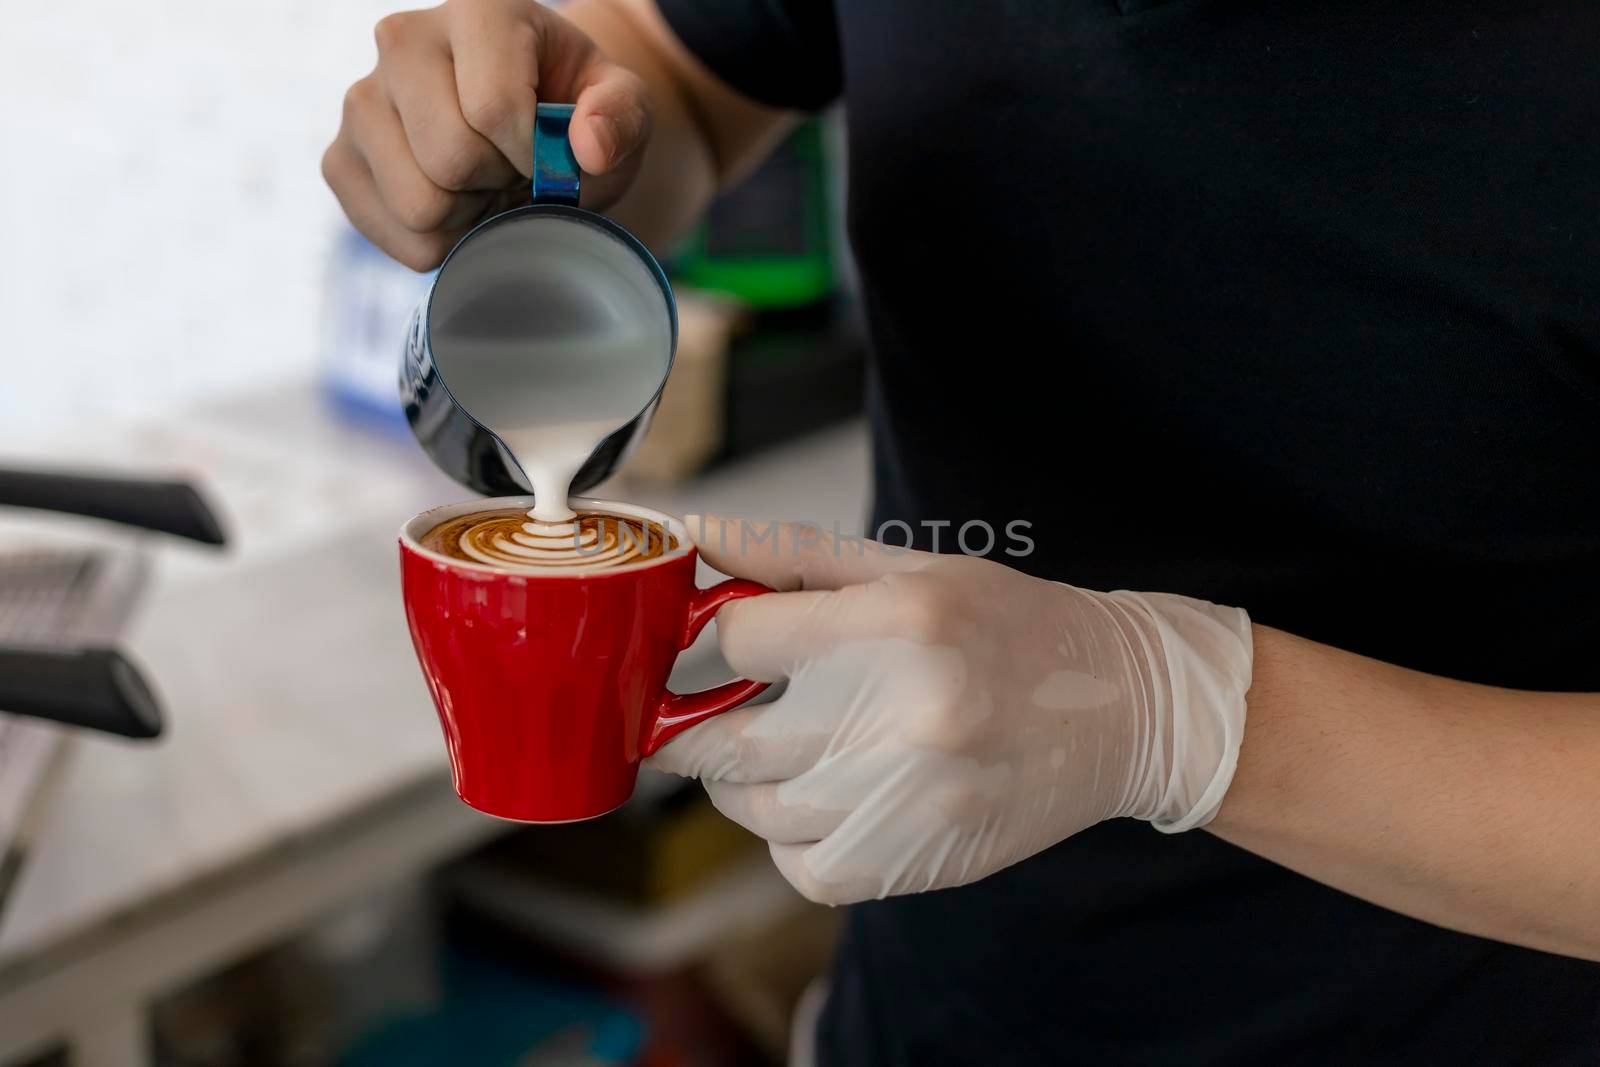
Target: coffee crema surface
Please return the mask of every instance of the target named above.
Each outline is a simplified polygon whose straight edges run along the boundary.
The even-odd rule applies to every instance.
[[[629,516],[594,511],[580,512],[572,520],[552,522],[534,518],[532,512],[518,509],[499,509],[468,514],[439,523],[421,538],[422,547],[454,559],[510,569],[545,570],[583,570],[611,568],[658,558],[678,548],[678,539],[658,523]]]

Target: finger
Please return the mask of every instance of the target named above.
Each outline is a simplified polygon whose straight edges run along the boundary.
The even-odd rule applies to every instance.
[[[826,713],[807,713],[801,706],[779,700],[770,704],[747,706],[718,716],[680,734],[647,761],[653,768],[687,777],[744,784],[781,782],[795,777],[812,768],[826,751],[835,729],[834,717]]]
[[[738,675],[758,681],[792,680],[790,691],[782,698],[792,703],[801,698],[824,703],[831,699],[848,702],[852,692],[849,688],[872,670],[872,664],[855,657],[840,658],[837,653],[849,647],[865,648],[879,645],[885,639],[916,636],[922,616],[929,610],[897,588],[875,583],[837,589],[764,594],[729,603],[718,611],[715,628],[723,657]],[[824,672],[819,665],[826,656],[832,667]]]
[[[449,7],[448,36],[460,113],[469,126],[494,146],[524,178],[532,176],[532,137],[541,70],[547,63],[549,26],[545,19],[509,15],[506,4],[459,4]]]
[[[801,800],[786,799],[785,792],[792,792],[792,782],[745,784],[721,781],[707,781],[704,786],[713,804],[724,816],[771,843],[798,844],[818,841],[843,822],[849,813]]]
[[[460,230],[482,217],[495,195],[489,191],[454,193],[435,185],[422,170],[414,158],[399,115],[387,99],[381,97],[349,117],[351,138],[373,177],[379,195],[390,216],[414,233],[428,233],[440,229]]]
[[[838,589],[844,586],[871,581],[886,574],[919,570],[937,557],[930,554],[883,544],[863,538],[846,536],[812,523],[779,523],[718,517],[689,515],[684,519],[690,536],[710,564],[725,573],[758,581],[780,590]]]
[[[497,190],[521,183],[517,170],[499,148],[470,125],[461,112],[452,54],[438,37],[410,30],[382,32],[393,19],[433,17],[429,11],[391,16],[380,23],[378,72],[381,85],[400,116],[413,157],[430,182],[448,191]]]
[[[641,79],[630,71],[598,57],[587,68],[581,82],[569,134],[575,158],[583,171],[596,175],[605,174],[632,159],[648,138],[653,123],[646,89]]]
[[[349,144],[341,137],[324,154],[322,167],[324,176],[353,225],[376,245],[395,259],[414,270],[425,271],[438,266],[461,232],[444,230],[419,234],[407,228],[390,215],[382,200],[373,177],[365,163]]]
[[[717,615],[716,629],[720,652],[737,675],[756,681],[775,682],[791,677],[800,665],[837,639],[828,633],[829,623],[838,614],[831,603],[838,595],[830,590],[767,594],[746,599],[758,609],[751,611],[728,610],[735,604],[726,605]]]
[[[819,879],[812,872],[808,860],[811,851],[819,846],[815,844],[770,843],[769,851],[775,865],[784,878],[803,896],[812,902],[832,906],[856,903],[877,898],[883,894],[875,891],[877,886],[865,881],[854,885],[829,883]]]

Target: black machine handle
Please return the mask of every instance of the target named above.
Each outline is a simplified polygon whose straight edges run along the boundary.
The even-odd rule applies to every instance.
[[[223,545],[227,539],[218,519],[192,485],[182,481],[162,481],[60,473],[0,469],[0,505],[53,511],[99,518],[173,535],[212,545]]]
[[[162,716],[157,699],[137,668],[115,648],[92,648],[69,650],[0,647],[0,710],[136,739],[156,738],[162,731]]]

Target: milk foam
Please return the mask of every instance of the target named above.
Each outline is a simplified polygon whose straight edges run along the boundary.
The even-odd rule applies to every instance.
[[[510,569],[603,569],[657,558],[675,550],[678,543],[674,535],[656,522],[615,514],[587,511],[569,521],[547,522],[533,519],[513,508],[469,514],[442,522],[421,537],[422,546],[452,557]]]

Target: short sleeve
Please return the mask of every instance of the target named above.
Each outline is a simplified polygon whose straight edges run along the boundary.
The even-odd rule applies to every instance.
[[[818,111],[837,99],[843,90],[842,68],[833,0],[656,0],[662,15],[686,47],[713,73],[736,90],[761,103],[782,109]]]

